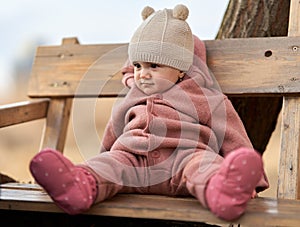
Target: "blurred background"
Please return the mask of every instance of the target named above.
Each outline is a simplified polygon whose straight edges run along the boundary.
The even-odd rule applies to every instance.
[[[108,1],[98,0],[88,0],[84,1],[74,0],[12,0],[2,2],[0,10],[0,30],[1,34],[0,51],[0,105],[28,99],[27,95],[27,84],[36,47],[40,45],[60,45],[62,38],[67,37],[77,37],[81,44],[114,43],[121,43],[128,42],[132,34],[141,21],[141,11],[147,4],[155,9],[172,8],[177,4],[184,4],[190,9],[190,14],[187,20],[194,34],[203,40],[214,39],[218,31],[229,0],[194,1],[190,0],[168,0],[160,1],[150,0],[128,1],[112,0]],[[43,129],[44,120],[39,120],[21,125],[0,129],[0,172],[9,176],[20,182],[28,182],[33,181],[28,169],[29,160],[40,148],[40,136]],[[113,100],[99,100],[95,113],[96,126],[89,123],[84,117],[84,110],[82,114],[82,122],[75,122],[80,128],[80,134],[74,135],[72,117],[70,122],[65,154],[73,161],[78,163],[98,152],[97,142],[90,140],[89,131],[92,126],[97,128],[99,140],[101,140],[102,132],[108,119]],[[270,197],[276,197],[276,186],[278,155],[280,145],[279,141],[280,125],[278,125],[272,137],[264,156],[266,171],[270,179],[271,188],[262,193]],[[78,140],[84,141],[86,150],[79,149]]]

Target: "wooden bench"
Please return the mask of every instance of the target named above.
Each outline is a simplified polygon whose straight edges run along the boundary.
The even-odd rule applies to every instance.
[[[179,221],[186,225],[191,222],[193,226],[208,224],[225,226],[236,224],[243,226],[300,226],[300,179],[299,175],[300,127],[300,36],[300,22],[298,22],[300,6],[299,1],[291,0],[289,37],[212,40],[204,41],[207,48],[208,64],[215,76],[223,92],[229,96],[247,97],[252,96],[282,97],[283,103],[282,118],[281,146],[277,192],[277,199],[265,198],[259,198],[251,200],[245,214],[239,219],[231,223],[219,219],[201,206],[195,198],[175,198],[153,195],[119,195],[114,198],[93,206],[89,211],[80,216],[85,224],[89,219],[103,224],[103,218],[107,217],[111,220],[119,218],[129,218],[137,220],[152,220]],[[41,141],[41,147],[50,147],[63,151],[65,143],[68,125],[71,111],[79,111],[75,108],[78,100],[89,98],[101,98],[122,96],[127,92],[121,82],[122,75],[119,71],[127,57],[126,44],[80,45],[76,38],[68,38],[59,46],[40,46],[37,50],[30,80],[28,94],[32,100],[8,105],[0,106],[0,128],[39,119],[46,119],[45,128]],[[38,217],[47,218],[49,222],[57,219],[53,217],[62,217],[63,213],[51,200],[47,194],[36,184],[24,184],[10,183],[0,185],[0,216],[12,217],[22,223],[24,216],[39,220]],[[78,223],[78,216],[68,216],[68,220]],[[123,225],[130,219],[121,219]]]
[[[294,37],[279,37],[275,38],[262,38],[211,40],[205,41],[208,58],[208,64],[224,93],[230,96],[246,97],[251,96],[283,96],[282,141],[279,178],[278,185],[278,199],[262,198],[251,200],[245,215],[233,223],[252,226],[299,226],[300,220],[300,206],[298,184],[299,179],[298,162],[299,145],[300,105],[300,38]],[[122,75],[119,70],[127,58],[127,44],[80,45],[76,38],[68,38],[59,46],[39,46],[36,53],[29,85],[29,95],[33,100],[0,107],[0,127],[8,126],[38,119],[45,118],[46,124],[42,139],[41,147],[50,147],[63,151],[72,104],[85,98],[100,98],[122,96],[127,92],[121,82]],[[163,196],[147,195],[118,195],[117,197],[96,205],[84,215],[123,217],[182,221],[224,225],[228,223],[217,218],[207,210],[202,208],[200,204],[193,198],[172,198]],[[33,184],[10,184],[1,185],[0,192],[0,211],[28,211],[35,212],[58,213],[62,212],[38,186]]]

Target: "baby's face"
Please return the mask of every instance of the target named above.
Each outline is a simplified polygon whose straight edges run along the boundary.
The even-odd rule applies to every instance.
[[[134,62],[134,79],[136,84],[138,88],[144,92],[145,94],[150,95],[156,93],[161,93],[167,90],[173,86],[177,81],[181,73],[179,70],[171,67],[154,63],[144,62]]]

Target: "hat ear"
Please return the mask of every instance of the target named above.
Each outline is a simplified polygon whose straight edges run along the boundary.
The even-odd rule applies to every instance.
[[[155,12],[155,11],[152,7],[146,6],[143,10],[141,14],[144,21],[145,20],[149,17],[149,16]]]
[[[188,9],[185,5],[180,4],[176,6],[175,7],[173,10],[173,17],[184,21],[186,20],[189,14],[189,10]]]

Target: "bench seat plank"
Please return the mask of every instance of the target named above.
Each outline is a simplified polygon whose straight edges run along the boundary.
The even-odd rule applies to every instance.
[[[164,220],[172,220],[207,223],[208,224],[212,223],[222,225],[230,223],[217,218],[208,210],[202,207],[196,199],[192,198],[176,198],[164,196],[150,195],[124,194],[120,194],[113,198],[93,206],[89,211],[84,214],[89,215],[112,216],[119,217],[142,218],[150,218]],[[299,226],[300,220],[299,209],[300,211],[300,201],[292,200],[275,199],[267,198],[258,198],[250,201],[245,215],[233,223],[244,225],[259,226]],[[59,213],[62,212],[52,201],[48,195],[37,185],[31,184],[20,184],[11,183],[0,186],[0,209],[5,210],[12,210]]]

